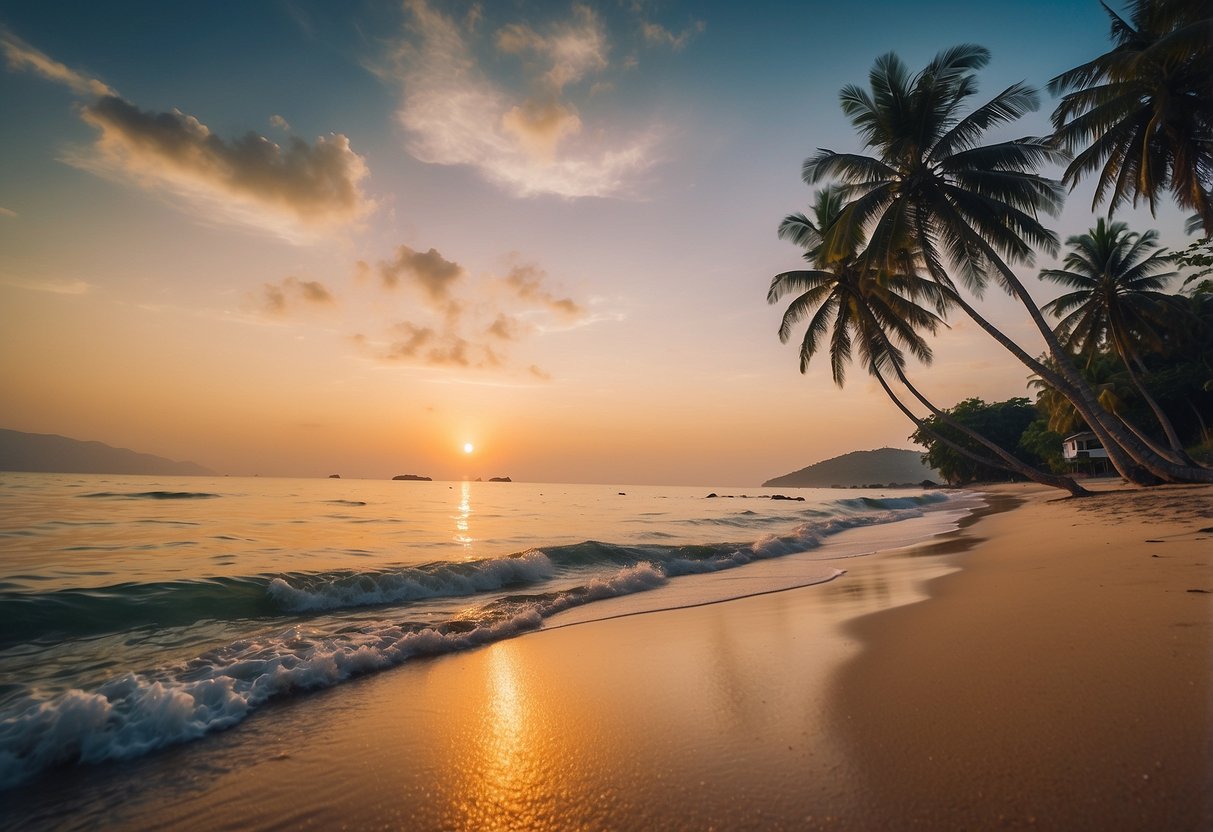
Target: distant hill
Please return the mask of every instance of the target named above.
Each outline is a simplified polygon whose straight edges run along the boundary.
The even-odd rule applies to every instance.
[[[922,463],[920,451],[886,448],[874,450],[857,451],[822,461],[799,470],[764,482],[763,487],[803,487],[860,486],[870,484],[909,483],[919,483],[925,480],[942,481],[939,474]]]
[[[192,462],[178,462],[157,456],[114,447],[95,441],[81,441],[57,435],[36,434],[0,429],[0,470],[53,473],[83,473],[214,476],[215,472]]]

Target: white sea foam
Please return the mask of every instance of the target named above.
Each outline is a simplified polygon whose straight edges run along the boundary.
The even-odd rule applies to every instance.
[[[92,692],[72,690],[45,701],[31,696],[10,708],[0,723],[0,789],[12,787],[47,767],[76,761],[88,763],[133,757],[234,725],[267,700],[297,691],[331,686],[350,677],[400,664],[414,656],[441,654],[485,644],[539,627],[545,618],[578,605],[649,589],[664,584],[668,577],[652,564],[642,563],[572,589],[517,605],[508,617],[484,623],[463,632],[442,632],[432,628],[410,631],[398,626],[386,626],[359,633],[321,634],[296,626],[271,639],[240,641],[155,677],[130,673],[109,682]],[[534,553],[532,565],[547,561],[541,553]]]

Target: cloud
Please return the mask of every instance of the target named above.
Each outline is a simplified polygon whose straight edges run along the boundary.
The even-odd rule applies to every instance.
[[[292,128],[285,118],[277,114],[273,114],[269,120],[270,124],[283,130],[288,131]]]
[[[263,285],[259,298],[259,306],[267,314],[276,316],[285,314],[300,303],[318,306],[334,306],[336,302],[331,292],[321,282],[300,280],[292,275],[277,283],[267,283]]]
[[[392,339],[382,356],[389,361],[406,361],[435,367],[494,368],[501,366],[502,360],[489,346],[473,344],[456,333],[448,331],[440,331],[404,320],[392,327]]]
[[[521,265],[512,267],[503,280],[504,285],[520,300],[537,303],[542,307],[560,317],[567,323],[577,322],[585,317],[586,309],[568,297],[560,298],[543,287],[547,277],[546,272],[533,265]]]
[[[222,139],[196,118],[178,111],[166,112],[145,111],[122,98],[110,94],[82,108],[81,118],[100,131],[91,156],[68,159],[84,169],[126,175],[145,187],[163,187],[222,211],[229,218],[269,228],[289,238],[300,229],[314,230],[348,223],[367,215],[375,205],[361,192],[360,183],[369,173],[363,158],[353,151],[346,136],[338,134],[318,138],[314,145],[293,137],[284,147],[251,131],[234,140]]]
[[[511,24],[501,29],[497,34],[496,43],[499,50],[508,54],[532,53],[548,64],[548,68],[541,78],[543,85],[553,92],[561,92],[567,85],[581,81],[588,73],[605,70],[608,65],[608,47],[605,29],[592,9],[584,5],[573,6],[573,20],[555,23],[543,35],[527,25]]]
[[[0,284],[21,289],[63,295],[81,295],[90,293],[95,287],[83,280],[61,281],[46,281],[28,280],[17,278],[0,278]]]
[[[19,216],[16,211],[0,206],[0,216],[11,218],[15,218]]]
[[[543,101],[529,101],[513,107],[503,115],[501,125],[504,131],[514,137],[519,145],[535,158],[550,161],[555,158],[558,145],[567,137],[579,133],[582,127],[581,120],[576,113],[553,100]]]
[[[445,259],[434,247],[425,252],[419,252],[406,245],[400,245],[393,260],[379,262],[379,273],[385,287],[394,288],[404,279],[408,279],[423,289],[430,300],[439,303],[446,301],[452,286],[465,272],[457,263]]]
[[[660,24],[642,20],[641,31],[645,41],[652,46],[669,46],[673,51],[678,52],[682,50],[696,34],[700,34],[706,30],[705,21],[697,20],[677,34],[675,34]]]
[[[4,53],[9,69],[16,71],[30,71],[44,78],[66,86],[82,95],[100,96],[113,95],[113,90],[102,82],[71,69],[41,52],[10,33],[0,29],[0,49]]]
[[[516,318],[500,312],[486,330],[487,334],[504,341],[515,341],[519,340],[533,329],[521,322]]]
[[[502,371],[512,375],[528,374],[549,381],[547,373],[527,361],[515,360],[515,355],[528,349],[529,343],[548,332],[570,329],[607,318],[591,318],[584,305],[551,288],[549,275],[537,265],[518,261],[519,254],[507,254],[505,273],[473,274],[432,247],[424,252],[401,244],[390,258],[371,266],[365,258],[354,262],[352,284],[365,290],[372,280],[389,289],[410,288],[417,294],[404,314],[383,320],[380,335],[361,333],[350,338],[356,349],[368,358],[389,363],[473,371]],[[279,314],[291,304],[291,291],[300,292],[305,285],[290,277],[280,284],[266,284],[262,299],[266,311]],[[371,304],[375,313],[384,310],[383,295],[376,295]]]
[[[520,60],[524,82],[517,91],[482,70],[475,48],[481,45],[474,26],[466,26],[430,7],[426,0],[406,0],[410,37],[398,45],[389,75],[404,90],[397,116],[407,135],[406,149],[419,160],[433,164],[473,166],[491,181],[521,196],[551,194],[568,197],[623,196],[634,190],[636,178],[654,164],[657,139],[654,129],[623,137],[609,124],[595,124],[588,130],[576,100],[590,96],[579,84],[610,68],[606,29],[590,6],[575,6],[570,20],[555,22],[541,30],[520,23],[501,27],[491,40],[499,55]]]
[[[231,140],[218,136],[197,118],[177,110],[169,112],[144,111],[102,82],[71,69],[6,32],[0,31],[0,45],[10,69],[31,71],[92,100],[78,110],[82,119],[100,133],[90,150],[68,152],[65,161],[92,172],[134,182],[146,188],[164,190],[186,199],[208,218],[218,218],[266,229],[292,240],[305,239],[316,232],[353,222],[369,214],[376,205],[361,190],[361,182],[369,173],[364,159],[352,150],[348,137],[339,133],[317,138],[313,145],[293,136],[284,147],[252,131]],[[270,122],[289,130],[289,126],[279,115]]]

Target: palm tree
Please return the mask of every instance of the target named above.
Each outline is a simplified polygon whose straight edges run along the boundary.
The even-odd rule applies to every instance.
[[[798,293],[785,310],[778,336],[786,344],[798,324],[809,318],[800,347],[800,369],[803,374],[828,337],[832,377],[838,386],[844,386],[847,367],[856,351],[893,403],[921,429],[956,451],[988,466],[1010,470],[1044,484],[1065,489],[1076,496],[1088,493],[1070,478],[1051,475],[1033,468],[931,404],[910,382],[905,373],[905,355],[894,339],[926,364],[933,356],[920,330],[935,332],[943,319],[916,301],[922,298],[930,299],[941,313],[949,299],[937,284],[914,273],[912,268],[880,273],[873,270],[868,259],[858,253],[863,243],[862,235],[853,235],[843,252],[830,252],[823,243],[825,233],[837,221],[842,202],[838,188],[822,188],[815,201],[813,221],[802,214],[788,215],[780,226],[779,235],[805,248],[804,258],[816,268],[777,274],[771,282],[767,301],[773,304],[789,293]],[[902,384],[940,420],[993,451],[1002,462],[976,453],[942,435],[913,413],[892,390],[883,372],[890,369]],[[904,266],[913,266],[915,253],[903,247],[894,258]]]
[[[1184,313],[1173,297],[1161,291],[1177,272],[1167,270],[1172,260],[1157,245],[1157,232],[1150,230],[1141,235],[1131,232],[1124,222],[1109,223],[1100,217],[1092,230],[1066,240],[1071,249],[1060,269],[1041,270],[1040,277],[1068,287],[1073,290],[1045,305],[1044,310],[1060,318],[1056,331],[1063,344],[1090,359],[1107,346],[1121,359],[1134,387],[1155,415],[1166,436],[1171,454],[1177,463],[1196,464],[1186,456],[1182,444],[1169,418],[1146,388],[1138,373],[1147,371],[1135,345],[1143,343],[1158,351],[1163,345],[1162,327],[1167,319]]]
[[[1051,80],[1047,88],[1056,95],[1068,91],[1052,115],[1056,141],[1077,154],[1064,173],[1063,181],[1073,187],[1082,176],[1096,172],[1098,179],[1092,208],[1108,197],[1110,212],[1123,203],[1145,199],[1153,215],[1159,194],[1169,189],[1180,206],[1198,213],[1206,238],[1213,233],[1213,7],[1205,0],[1129,0],[1127,20],[1104,6],[1111,20],[1112,50]]]
[[[858,231],[869,231],[867,256],[878,270],[888,270],[905,238],[914,240],[928,273],[975,322],[1030,369],[1070,398],[1103,444],[1117,470],[1137,483],[1153,484],[1163,480],[1213,481],[1213,472],[1177,464],[1154,453],[1100,405],[1058,341],[1049,323],[1008,263],[1030,264],[1035,248],[1056,252],[1057,237],[1040,223],[1039,213],[1057,213],[1065,195],[1061,184],[1033,172],[1039,163],[1064,160],[1064,153],[1046,139],[1028,138],[981,145],[979,140],[988,129],[1011,122],[1039,105],[1036,91],[1019,82],[965,114],[962,108],[976,90],[973,72],[989,62],[987,49],[965,44],[940,53],[921,72],[912,75],[894,53],[879,57],[870,75],[870,91],[851,85],[841,91],[842,106],[873,156],[822,149],[804,162],[803,177],[809,185],[836,178],[847,201],[835,223],[823,233],[823,244],[833,256],[843,251]],[[1044,339],[1054,360],[1047,365],[1028,353],[987,320],[958,293],[944,266],[946,260],[969,288],[979,295],[992,278],[1022,303]]]

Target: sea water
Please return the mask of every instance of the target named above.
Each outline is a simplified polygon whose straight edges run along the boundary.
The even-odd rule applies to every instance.
[[[844,574],[846,559],[915,542],[951,529],[974,504],[969,496],[935,491],[792,489],[776,500],[774,490],[509,483],[0,474],[0,790],[27,782],[54,767],[129,759],[236,725],[269,700],[298,695],[422,657],[468,649],[540,628],[722,600],[826,582]]]

